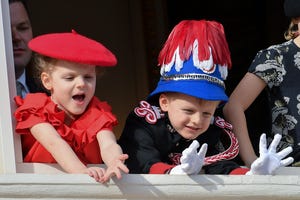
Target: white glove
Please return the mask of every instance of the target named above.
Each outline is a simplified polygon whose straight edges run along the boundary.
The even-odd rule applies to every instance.
[[[275,135],[273,140],[268,149],[267,150],[266,134],[262,134],[260,138],[259,149],[260,157],[258,158],[252,163],[250,171],[247,172],[246,175],[273,175],[274,173],[278,168],[286,166],[292,163],[295,160],[291,157],[289,157],[285,159],[282,159],[292,152],[292,147],[288,147],[284,149],[277,153],[276,154],[276,149],[280,141],[282,136],[279,134]]]
[[[180,159],[181,164],[173,168],[170,172],[170,174],[189,174],[187,175],[194,174],[198,174],[200,171],[204,163],[205,153],[206,155],[207,149],[207,144],[205,143],[202,145],[199,151],[200,152],[197,152],[197,148],[200,146],[197,140],[194,140],[189,147],[184,150]]]

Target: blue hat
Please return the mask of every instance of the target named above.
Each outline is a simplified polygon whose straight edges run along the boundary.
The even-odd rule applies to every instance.
[[[214,21],[198,20],[184,20],[174,27],[159,56],[159,64],[161,68],[160,72],[161,76],[156,88],[148,97],[149,99],[163,92],[176,92],[199,98],[206,100],[219,101],[227,101],[228,97],[225,92],[225,86],[224,81],[227,76],[227,70],[231,65],[230,54],[223,27],[220,23]]]

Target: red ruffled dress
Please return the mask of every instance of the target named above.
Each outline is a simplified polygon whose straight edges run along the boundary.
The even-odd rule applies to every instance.
[[[76,120],[69,125],[64,124],[64,122],[66,115],[64,111],[60,110],[50,97],[43,93],[36,93],[32,94],[28,94],[24,99],[18,96],[14,99],[18,107],[14,114],[17,121],[16,130],[17,133],[21,134],[22,142],[22,149],[24,157],[24,162],[56,163],[56,161],[52,156],[32,135],[30,131],[31,127],[39,123],[48,122],[55,128],[60,135],[71,147],[77,155],[80,160],[85,164],[99,164],[103,163],[100,153],[99,145],[97,140],[96,135],[100,130],[111,130],[118,124],[116,117],[111,112],[111,107],[106,102],[102,102],[95,97],[93,97],[86,111]]]

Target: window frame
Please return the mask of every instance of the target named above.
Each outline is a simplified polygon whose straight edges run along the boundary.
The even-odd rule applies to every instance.
[[[1,146],[0,155],[0,173],[16,173],[16,159],[20,159],[20,154],[16,152],[15,146],[19,146],[19,139],[15,135],[13,129],[15,123],[13,120],[13,114],[12,110],[15,108],[14,105],[13,98],[16,94],[15,80],[15,76],[13,60],[13,56],[10,21],[9,8],[8,0],[1,0],[0,7],[0,49],[5,50],[0,52],[0,71],[0,88],[1,92],[0,105],[0,148]]]
[[[64,173],[61,167],[57,164],[29,163],[24,163],[23,161],[20,135],[15,134],[15,124],[14,112],[15,108],[14,96],[16,96],[15,71],[14,69],[13,52],[10,19],[9,8],[9,4],[8,0],[1,0],[0,7],[0,49],[5,50],[0,52],[0,75],[0,89],[1,93],[0,104],[0,174],[25,173]]]

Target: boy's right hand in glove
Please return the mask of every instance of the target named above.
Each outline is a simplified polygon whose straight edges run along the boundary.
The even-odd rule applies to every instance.
[[[204,163],[205,156],[207,151],[207,144],[205,143],[202,145],[198,153],[197,150],[199,146],[200,146],[197,140],[194,140],[191,145],[182,152],[182,155],[180,159],[181,164],[173,168],[170,172],[170,174],[188,174],[186,175],[198,174],[200,171]]]

